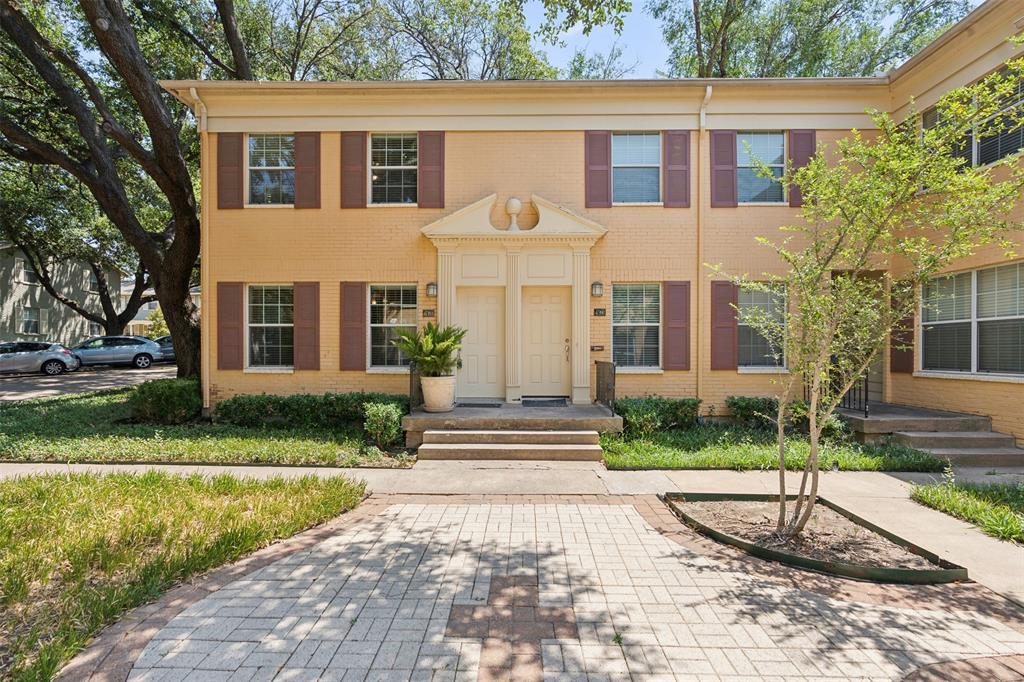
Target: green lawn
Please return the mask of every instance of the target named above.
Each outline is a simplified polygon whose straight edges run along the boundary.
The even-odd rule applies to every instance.
[[[1000,539],[1024,543],[1024,483],[963,484],[951,482],[915,486],[912,492],[912,498],[922,504],[974,524],[986,533]]]
[[[355,507],[362,499],[364,486],[342,478],[274,480],[184,477],[152,472],[137,477],[129,474],[35,476],[0,481],[0,679],[47,680],[99,630],[128,609],[152,600],[173,584],[233,560],[253,550],[327,520]]]
[[[611,469],[719,469],[750,470],[778,468],[778,460],[774,434],[726,424],[708,423],[690,429],[661,431],[649,440],[631,440],[609,435],[602,436],[606,465]],[[820,456],[821,468],[826,469],[836,468],[847,471],[941,471],[945,465],[943,461],[923,452],[899,446],[876,447],[844,441],[826,443]],[[809,448],[806,437],[792,436],[787,454],[787,469],[803,469]]]
[[[179,426],[165,426],[131,423],[128,398],[133,388],[19,402],[0,403],[0,460],[14,461],[101,462],[129,461],[136,462],[254,463],[297,465],[366,466],[392,467],[408,465],[412,460],[404,455],[389,456],[365,444],[362,434],[351,428],[334,431],[277,428],[255,429],[201,421]]]

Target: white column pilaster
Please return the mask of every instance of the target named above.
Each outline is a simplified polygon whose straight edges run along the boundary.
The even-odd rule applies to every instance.
[[[574,247],[573,256],[572,293],[572,330],[573,334],[572,345],[572,399],[574,404],[587,404],[591,403],[590,390],[590,345],[589,326],[590,280],[590,257],[589,246]]]
[[[440,328],[454,324],[455,318],[455,254],[453,249],[445,245],[438,245],[438,262],[437,273],[438,281],[437,322]]]
[[[518,246],[509,245],[506,251],[505,352],[506,402],[520,401],[522,396],[521,379],[522,333],[521,272],[521,252]]]

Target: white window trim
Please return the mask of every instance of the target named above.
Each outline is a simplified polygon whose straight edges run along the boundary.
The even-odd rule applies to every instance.
[[[788,153],[789,138],[788,131],[775,129],[755,130],[748,129],[737,131],[736,149],[737,157],[736,161],[737,183],[737,206],[768,206],[773,207],[788,206],[788,188],[782,185],[783,195],[781,201],[740,201],[738,195],[738,172],[740,168],[756,168],[756,166],[740,165],[739,160],[739,136],[745,133],[770,133],[781,132],[783,140],[783,160],[782,164],[766,164],[770,168],[781,167],[785,173],[786,164],[789,158]]]
[[[419,194],[419,135],[418,131],[391,131],[383,132],[368,132],[366,145],[367,151],[366,164],[367,172],[366,176],[367,190],[367,208],[418,208]],[[383,170],[406,170],[414,168],[417,172],[417,201],[413,203],[394,203],[390,202],[374,203],[372,198],[373,186],[372,174],[375,168],[372,164],[372,142],[375,135],[383,136],[392,135],[414,135],[417,140],[417,162],[415,166],[381,166],[376,168]]]
[[[656,284],[659,290],[657,334],[658,344],[658,366],[628,365],[616,366],[616,373],[637,374],[663,374],[663,368],[663,301],[664,291],[662,282],[638,281],[629,281],[625,282],[612,282],[613,291],[615,286],[644,285]],[[612,319],[610,323],[611,329],[611,358],[613,362],[615,357],[614,338],[615,327],[638,326],[656,326],[651,323],[614,323],[614,294],[612,294]]]
[[[1020,316],[1004,316],[979,318],[977,312],[978,272],[1019,263],[1019,260],[974,269],[943,273],[934,279],[956,276],[970,272],[971,276],[970,309],[970,318],[962,319],[925,322],[924,290],[923,286],[918,302],[916,319],[920,321],[915,332],[919,341],[915,346],[916,359],[912,376],[999,381],[1014,383],[1024,383],[1024,374],[979,371],[979,322],[985,322],[1022,319]],[[971,328],[971,369],[962,371],[945,369],[927,369],[923,367],[924,357],[924,331],[926,326],[962,323],[968,322]]]
[[[38,273],[27,259],[16,259],[21,262],[20,283],[29,286],[41,286]],[[28,280],[25,273],[31,270],[35,274],[37,281],[33,282]]]
[[[243,134],[243,167],[244,171],[243,184],[243,207],[248,208],[275,209],[282,208],[294,208],[294,203],[282,204],[254,204],[250,203],[250,173],[251,171],[249,163],[249,140],[252,135],[292,135],[294,140],[294,132],[287,132],[267,131],[269,132],[249,133]],[[286,169],[290,168],[295,171],[294,165],[291,167],[274,167],[273,169]]]
[[[785,347],[782,349],[781,364],[777,365],[741,365],[737,360],[737,372],[751,374],[789,374],[787,357]],[[784,286],[782,291],[784,316],[783,321],[784,330],[787,321],[785,317],[785,312],[788,308],[788,291]],[[741,326],[749,326],[740,322],[739,313],[739,305],[737,301],[736,319],[737,325],[737,354],[738,352],[738,328]]]
[[[616,167],[627,168],[651,168],[656,166],[652,164],[620,164],[610,163],[610,179],[612,190],[613,206],[633,207],[650,206],[658,207],[664,205],[664,180],[663,176],[664,170],[664,143],[662,131],[646,130],[616,130],[611,133],[611,142],[613,151],[614,145],[614,135],[619,134],[635,133],[650,134],[657,134],[659,142],[659,159],[657,164],[658,172],[658,192],[659,200],[652,202],[614,202],[614,176]]]
[[[43,336],[42,323],[42,309],[35,306],[22,306],[21,327],[17,333],[24,336],[29,336],[38,337]],[[25,331],[26,316],[25,312],[29,310],[33,310],[37,312],[37,317],[36,322],[38,331],[34,332]]]
[[[385,324],[373,325],[371,321],[371,304],[373,287],[411,287],[416,290],[417,298],[415,309],[417,314],[417,322],[414,326],[418,329],[420,297],[418,284],[413,282],[397,283],[384,283],[378,282],[368,284],[366,288],[367,301],[366,310],[366,373],[373,374],[410,374],[409,366],[394,366],[388,365],[376,366],[372,365],[372,328],[377,327],[396,327],[409,325],[391,325]]]
[[[260,286],[264,287],[277,286],[289,286],[293,288],[293,321],[292,325],[294,330],[294,283],[286,282],[256,282],[244,284],[243,323],[243,352],[244,356],[243,373],[252,373],[289,374],[294,373],[294,365],[268,366],[250,365],[250,347],[249,300],[251,287]],[[294,331],[293,332],[293,363],[294,361]]]

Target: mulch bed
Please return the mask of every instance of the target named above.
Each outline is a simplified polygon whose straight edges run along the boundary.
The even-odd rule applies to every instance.
[[[778,502],[724,500],[720,501],[687,501],[678,503],[681,509],[702,523],[716,530],[761,546],[824,561],[885,568],[934,569],[935,565],[872,531],[857,524],[822,504],[815,505],[810,520],[801,534],[783,545],[775,535],[778,510]],[[787,511],[791,514],[793,502],[787,503]]]

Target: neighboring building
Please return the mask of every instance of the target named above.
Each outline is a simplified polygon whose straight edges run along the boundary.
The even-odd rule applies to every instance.
[[[530,395],[562,395],[582,404],[594,399],[595,360],[615,360],[619,395],[697,396],[722,415],[725,396],[770,394],[776,367],[757,333],[737,323],[731,302],[741,307],[778,305],[709,277],[709,262],[735,273],[784,272],[784,265],[755,240],[796,219],[800,199],[759,178],[747,150],[780,169],[787,157],[802,162],[818,142],[831,145],[854,129],[871,129],[868,107],[903,115],[913,97],[924,111],[949,89],[982,78],[1015,53],[1005,38],[1023,24],[1020,2],[987,2],[904,65],[884,76],[862,78],[722,79],[592,82],[165,82],[164,87],[196,110],[202,138],[203,240],[203,387],[206,406],[234,394],[373,390],[403,392],[409,387],[403,359],[390,343],[397,332],[431,320],[467,326],[458,395],[515,401]],[[1008,261],[996,246],[984,249],[925,292],[955,290],[957,303],[917,327],[913,356],[887,351],[875,371],[878,400],[990,414],[995,428],[1024,440],[1024,261]],[[1021,148],[1021,134],[974,141],[974,163],[987,163]]]
[[[153,300],[142,305],[133,318],[125,327],[125,334],[136,336],[151,336],[149,329],[151,324],[148,318],[154,311],[160,308],[159,301]],[[190,297],[196,306],[200,308],[201,295],[199,286],[190,288]],[[127,282],[121,292],[123,306],[131,295],[131,284]],[[147,290],[145,294],[149,295],[155,293],[151,290]]]
[[[24,341],[41,340],[61,342],[70,345],[103,332],[102,326],[89,321],[50,296],[39,282],[38,276],[20,250],[11,244],[4,243],[0,245],[0,341]],[[97,310],[101,308],[95,275],[87,264],[73,261],[51,265],[51,271],[56,289],[74,300]],[[107,272],[107,281],[112,290],[120,290],[121,274],[116,271]]]

